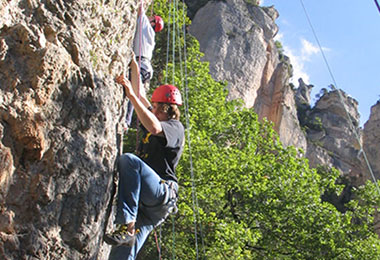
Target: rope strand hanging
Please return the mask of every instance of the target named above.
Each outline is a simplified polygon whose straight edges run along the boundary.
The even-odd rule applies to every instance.
[[[181,89],[184,89],[184,104],[186,124],[186,131],[187,143],[189,150],[190,170],[192,185],[192,194],[193,210],[195,241],[196,255],[196,259],[199,260],[198,235],[198,219],[200,219],[198,208],[199,208],[195,185],[194,169],[192,155],[190,131],[189,106],[189,94],[187,76],[187,55],[186,48],[187,50],[186,41],[186,17],[185,2],[182,3],[183,21],[183,35],[181,35],[180,26],[176,23],[177,14],[179,4],[179,0],[174,0],[170,3],[168,19],[167,47],[166,51],[165,84],[168,84],[169,78],[169,71],[168,65],[171,60],[172,64],[172,84],[176,85],[175,79],[176,63],[176,42],[181,43],[181,36],[183,36],[184,41],[183,46],[184,58],[182,61],[182,55],[181,44],[177,44],[178,48],[178,54],[181,79],[186,79],[178,84],[182,84]],[[172,247],[172,256],[173,260],[176,258],[175,251],[175,229],[174,216],[172,220],[173,243]],[[203,240],[202,227],[200,223],[199,223],[202,243],[203,255],[205,255],[205,249]],[[157,248],[159,255],[159,259],[161,259],[161,249],[159,245],[158,239],[156,239]],[[169,58],[170,47],[172,47],[172,53],[171,58]],[[184,69],[182,66],[184,63]]]
[[[198,238],[198,228],[197,230],[198,223],[198,219],[200,219],[199,213],[198,209],[199,207],[196,189],[195,180],[193,161],[192,156],[191,137],[190,133],[191,125],[190,127],[189,104],[189,93],[187,77],[188,76],[187,69],[187,56],[186,33],[186,15],[185,4],[184,1],[182,6],[183,18],[183,31],[184,47],[183,45],[184,53],[184,75],[185,73],[184,79],[185,79],[183,83],[185,84],[184,90],[185,96],[184,101],[186,124],[186,129],[187,143],[189,151],[189,158],[192,189],[193,212],[194,224],[195,245],[196,249],[196,259],[199,259]],[[205,249],[202,228],[200,221],[199,220],[199,232],[200,232],[203,255],[205,257]],[[181,67],[181,78],[183,78],[182,73],[182,66]],[[182,60],[180,60],[180,64],[182,64]]]
[[[167,42],[166,57],[166,61],[165,72],[166,70],[165,77],[165,84],[168,84],[168,70],[169,58],[170,40],[171,30],[170,23],[172,20],[173,28],[172,36],[173,42],[173,51],[172,55],[173,65],[173,83],[171,84],[175,85],[175,33],[175,25],[176,27],[175,20],[175,15],[176,11],[175,9],[176,5],[175,0],[174,5],[172,1],[169,9],[168,26]],[[174,217],[172,217],[172,237],[173,241],[172,250],[172,254],[173,260],[175,260],[176,257],[175,252],[175,228]],[[161,253],[160,255],[161,249],[159,252],[159,259],[161,259]],[[160,230],[160,238],[161,236],[161,228]],[[158,247],[159,249],[159,244]]]
[[[139,70],[137,90],[138,90],[138,99],[140,99],[141,77],[140,75],[141,67],[142,40],[142,16],[143,4],[143,0],[141,0],[140,3],[139,18],[139,37],[139,59],[138,64]],[[136,148],[135,146],[136,151],[138,150],[139,136],[139,120],[137,116],[136,118]]]
[[[377,0],[374,0],[376,6],[380,14],[380,6]]]
[[[169,55],[170,39],[170,27],[168,26],[167,40],[166,57],[166,61],[165,72],[166,70],[165,77],[165,84],[169,83],[168,82],[168,71]],[[172,13],[171,10],[172,10],[170,6],[170,8],[168,20],[168,25],[169,25],[171,21],[171,17]]]
[[[186,128],[187,144],[189,149],[190,165],[190,170],[192,185],[193,216],[194,220],[195,247],[196,249],[196,259],[199,259],[198,234],[198,226],[199,212],[197,209],[199,208],[198,201],[196,193],[193,161],[192,156],[191,140],[190,133],[190,129],[188,93],[189,93],[187,81],[187,55],[186,48],[187,50],[186,41],[186,17],[185,2],[182,3],[183,21],[182,36],[180,31],[180,29],[176,21],[179,2],[179,0],[174,0],[170,9],[169,19],[171,18],[173,25],[168,31],[167,55],[166,72],[166,82],[170,80],[168,78],[169,74],[168,70],[169,56],[169,42],[172,37],[172,52],[171,59],[173,67],[172,70],[172,81],[175,86],[175,73],[176,63],[175,58],[176,42],[180,43],[181,35],[184,41],[183,46],[184,59],[182,60],[181,44],[178,44],[178,53],[181,78],[186,79],[180,83],[186,85],[181,89],[184,89],[184,104],[186,123]],[[174,235],[175,229],[173,222],[173,259],[175,259],[174,251],[175,245],[175,239]],[[205,251],[204,247],[202,229],[199,223],[202,241],[202,245],[204,255],[205,255]],[[179,31],[176,34],[176,28]],[[185,64],[183,69],[182,64]]]
[[[172,1],[173,8],[172,21],[173,21],[172,41],[172,56],[173,70],[172,81],[172,85],[176,85],[175,82],[175,42],[176,33],[175,35],[176,21],[176,4],[178,0],[174,0],[174,4]],[[176,256],[175,251],[175,222],[173,214],[171,219],[172,221],[172,241],[173,239],[172,248],[172,259],[175,260]]]

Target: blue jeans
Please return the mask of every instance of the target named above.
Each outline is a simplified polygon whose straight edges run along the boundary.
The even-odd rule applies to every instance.
[[[135,228],[140,230],[136,236],[136,241],[133,247],[120,246],[112,248],[109,259],[116,260],[130,260],[135,259],[138,253],[145,241],[147,237],[154,227],[163,221],[167,216],[165,206],[167,198],[168,184],[163,182],[158,174],[138,157],[130,153],[122,155],[119,160],[119,179],[117,205],[117,209],[115,221],[116,224],[126,224],[136,220]],[[157,209],[164,211],[161,215],[157,215]],[[179,189],[176,183],[175,184],[175,190]],[[141,203],[145,207],[138,208]],[[155,211],[150,212],[150,208]]]

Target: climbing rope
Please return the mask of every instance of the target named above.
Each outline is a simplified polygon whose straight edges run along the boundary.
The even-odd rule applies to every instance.
[[[189,151],[190,170],[192,185],[193,216],[194,220],[195,245],[196,251],[196,259],[199,260],[198,237],[198,219],[200,219],[198,208],[198,201],[196,193],[194,172],[191,143],[190,131],[189,108],[188,95],[187,66],[186,26],[186,18],[185,5],[184,1],[182,6],[183,16],[183,34],[184,44],[183,48],[184,56],[184,60],[182,60],[182,52],[180,44],[178,44],[179,51],[178,49],[179,62],[181,78],[185,78],[185,80],[180,83],[186,85],[181,87],[184,89],[184,103],[186,123],[186,134]],[[172,84],[175,85],[175,72],[176,64],[175,60],[176,56],[176,38],[180,43],[181,31],[176,22],[176,15],[178,10],[179,0],[175,0],[171,1],[171,5],[169,9],[168,22],[167,45],[166,53],[165,84],[168,84],[169,73],[168,70],[170,46],[172,46],[171,60],[172,64]],[[172,234],[173,232],[172,256],[173,260],[176,258],[175,251],[175,227],[174,216],[172,216]],[[205,256],[205,252],[202,231],[202,227],[199,223],[200,229],[203,252]],[[161,251],[157,237],[156,241],[159,258],[161,260]],[[184,68],[183,70],[182,64],[184,64]],[[157,236],[156,232],[154,236]],[[159,237],[161,237],[160,233]]]
[[[344,100],[342,94],[340,90],[336,91],[338,92],[340,98],[340,102],[341,102],[343,106],[351,128],[360,147],[360,152],[358,153],[362,153],[365,161],[375,185],[380,196],[380,189],[377,183],[377,181],[372,169],[372,168],[367,158],[366,152],[364,150],[361,143],[359,135],[354,125],[353,124],[348,111],[344,102]],[[338,86],[334,76],[328,62],[316,33],[312,24],[309,16],[305,6],[303,2],[303,0],[300,0],[300,2],[304,11],[306,17],[315,39],[318,45],[320,51],[323,57],[323,59],[326,65],[333,82],[335,87],[338,88]],[[376,1],[375,1],[378,7],[379,7],[379,6]],[[379,9],[380,12],[380,7]]]
[[[376,5],[379,12],[380,14],[380,6],[377,0],[374,0],[375,4]]]
[[[155,15],[154,14],[154,0],[152,0],[151,7],[151,16]]]
[[[198,203],[195,186],[194,177],[193,163],[191,149],[190,127],[189,118],[188,91],[187,76],[187,64],[186,55],[187,57],[186,48],[186,19],[185,4],[183,1],[183,26],[184,48],[184,55],[185,73],[183,74],[182,61],[182,56],[181,47],[179,44],[179,54],[181,78],[185,78],[185,86],[182,88],[185,89],[185,100],[184,98],[185,109],[187,136],[187,141],[189,149],[190,161],[190,169],[192,184],[193,215],[194,220],[195,232],[196,259],[199,259],[197,220],[199,218]],[[167,84],[168,78],[169,51],[170,47],[170,37],[172,37],[172,62],[173,66],[172,73],[172,84],[175,85],[175,69],[176,65],[175,62],[176,38],[178,35],[180,43],[180,29],[176,22],[176,14],[178,9],[179,1],[175,0],[171,2],[171,6],[169,11],[167,44],[166,59],[166,67],[165,84]],[[142,36],[142,16],[140,12],[139,19],[139,30],[138,34],[139,40],[139,52],[138,56],[139,60],[138,64],[139,70],[141,70]],[[160,245],[161,231],[160,227],[159,237],[157,237],[157,233],[154,229],[154,234],[159,260],[162,258]],[[175,227],[174,216],[172,216],[172,231],[173,235],[172,256],[173,260],[176,258],[175,251]],[[138,147],[139,127],[139,121],[137,117],[136,124],[137,133],[136,136],[136,151]],[[141,83],[139,77],[137,91],[138,89],[138,97],[140,100],[140,93]],[[140,7],[142,11],[143,6],[143,0],[140,0]],[[202,241],[203,254],[205,255],[203,239],[201,235]],[[154,2],[151,11],[151,15],[153,15]],[[202,235],[202,228],[200,224],[200,231]],[[172,28],[170,27],[170,23],[172,23]],[[178,34],[176,34],[176,29],[178,30]],[[185,77],[182,75],[185,74]]]
[[[166,63],[165,72],[166,70],[165,77],[165,84],[167,84],[168,79],[168,75],[167,70],[168,72],[169,55],[170,39],[170,29],[168,29],[167,40],[166,57]],[[170,24],[171,20],[171,16],[172,12],[171,12],[172,10],[170,6],[170,8],[168,20],[168,25]],[[173,21],[174,23],[174,20]]]
[[[200,219],[199,213],[198,209],[199,207],[196,189],[193,162],[192,156],[191,137],[190,133],[191,125],[190,127],[189,104],[189,91],[187,77],[188,76],[187,69],[187,56],[186,33],[186,19],[185,2],[182,6],[183,18],[183,31],[184,45],[183,49],[184,53],[184,77],[183,76],[182,62],[182,58],[180,54],[181,74],[181,78],[186,78],[185,79],[184,84],[185,84],[184,89],[185,96],[184,101],[185,114],[186,122],[186,129],[187,143],[189,151],[189,158],[192,189],[193,216],[194,222],[195,247],[196,251],[196,259],[199,259],[198,238],[198,219]],[[203,254],[205,257],[205,249],[201,222],[199,220],[199,229],[201,240]]]
[[[189,158],[192,187],[192,195],[193,211],[194,227],[195,243],[196,259],[199,260],[198,231],[198,226],[201,238],[203,253],[205,256],[205,249],[203,239],[202,227],[200,223],[198,224],[198,219],[200,219],[198,208],[199,208],[196,192],[193,161],[192,154],[190,130],[189,109],[189,93],[187,77],[187,65],[186,26],[186,16],[185,3],[183,2],[182,6],[183,18],[183,27],[182,29],[184,42],[183,49],[183,55],[184,59],[182,61],[182,52],[180,44],[178,44],[178,54],[181,77],[185,79],[182,83],[183,84],[182,89],[184,89],[184,104],[186,123],[186,135],[189,152]],[[166,58],[166,73],[165,82],[167,85],[169,73],[168,70],[169,59],[170,39],[172,39],[172,51],[171,60],[173,65],[172,72],[172,84],[175,85],[175,71],[176,65],[175,61],[176,39],[180,42],[181,30],[176,22],[179,0],[175,0],[170,3],[172,4],[169,14],[169,25],[172,20],[172,27],[168,27]],[[175,231],[174,218],[172,218],[173,246],[172,253],[173,251],[173,259],[175,259]],[[184,69],[182,66],[184,63]]]
[[[138,99],[140,99],[140,91],[141,85],[140,87],[141,77],[140,73],[141,69],[141,65],[142,41],[142,16],[143,4],[143,0],[140,1],[139,20],[139,58],[138,65],[139,69],[138,82],[137,88],[138,92],[137,97],[138,95]],[[139,120],[137,116],[136,118],[136,151],[138,150],[139,138]]]
[[[173,21],[172,26],[173,24],[172,45],[172,64],[173,62],[172,71],[172,84],[175,85],[175,52],[176,34],[176,25],[177,25],[176,21],[176,17],[178,0],[174,0],[173,7]]]
[[[157,233],[155,229],[154,231],[154,235],[156,243],[158,254],[158,256],[159,260],[161,260],[161,251],[159,242],[157,237]]]
[[[169,53],[169,49],[170,43],[169,45],[170,34],[169,32],[172,30],[172,58],[173,68],[172,85],[175,85],[175,75],[174,77],[175,69],[175,39],[176,35],[175,33],[176,21],[175,16],[176,18],[176,0],[173,2],[175,3],[171,2],[170,14],[169,17],[172,17],[172,29],[170,29],[170,24],[169,24],[168,28],[168,34],[167,55],[167,61],[168,61]],[[175,260],[176,256],[175,243],[176,239],[175,234],[175,222],[173,214],[171,218],[172,224],[172,259]],[[166,64],[166,83],[168,79],[168,62]]]
[[[168,84],[168,73],[169,55],[171,30],[170,25],[172,20],[173,27],[172,31],[173,35],[172,34],[173,51],[172,55],[173,67],[173,85],[176,85],[174,84],[175,76],[174,78],[175,66],[175,25],[176,27],[175,19],[175,15],[176,11],[175,9],[176,5],[172,3],[169,9],[168,26],[167,42],[166,55],[166,65],[165,72],[166,70],[165,79],[165,84]],[[171,219],[172,221],[172,238],[173,242],[172,247],[172,256],[173,260],[175,260],[176,255],[175,254],[175,226],[174,217],[173,215]],[[161,253],[160,255],[161,250],[159,250],[159,259],[161,259]],[[157,244],[157,248],[160,249],[159,244]],[[160,230],[160,239],[161,237],[161,228]]]

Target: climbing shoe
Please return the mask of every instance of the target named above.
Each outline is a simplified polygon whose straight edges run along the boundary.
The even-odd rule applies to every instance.
[[[134,245],[136,239],[136,235],[138,231],[135,232],[135,234],[132,234],[127,231],[127,225],[121,225],[123,224],[119,225],[118,225],[117,229],[112,233],[110,234],[106,234],[104,237],[104,241],[108,244],[115,246],[122,246],[120,245],[126,246],[130,246],[130,247]]]

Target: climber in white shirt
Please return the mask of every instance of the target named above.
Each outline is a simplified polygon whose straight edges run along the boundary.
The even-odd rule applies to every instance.
[[[159,16],[156,15],[148,17],[146,15],[143,6],[139,10],[139,17],[138,15],[136,30],[134,40],[133,49],[136,56],[136,59],[140,67],[140,76],[141,80],[140,88],[144,91],[148,91],[150,79],[153,77],[153,69],[151,63],[151,61],[155,45],[155,33],[159,32],[163,29],[164,25],[163,19]],[[133,109],[131,102],[129,102],[128,105],[126,120],[127,127],[129,127],[131,123],[132,119]]]

